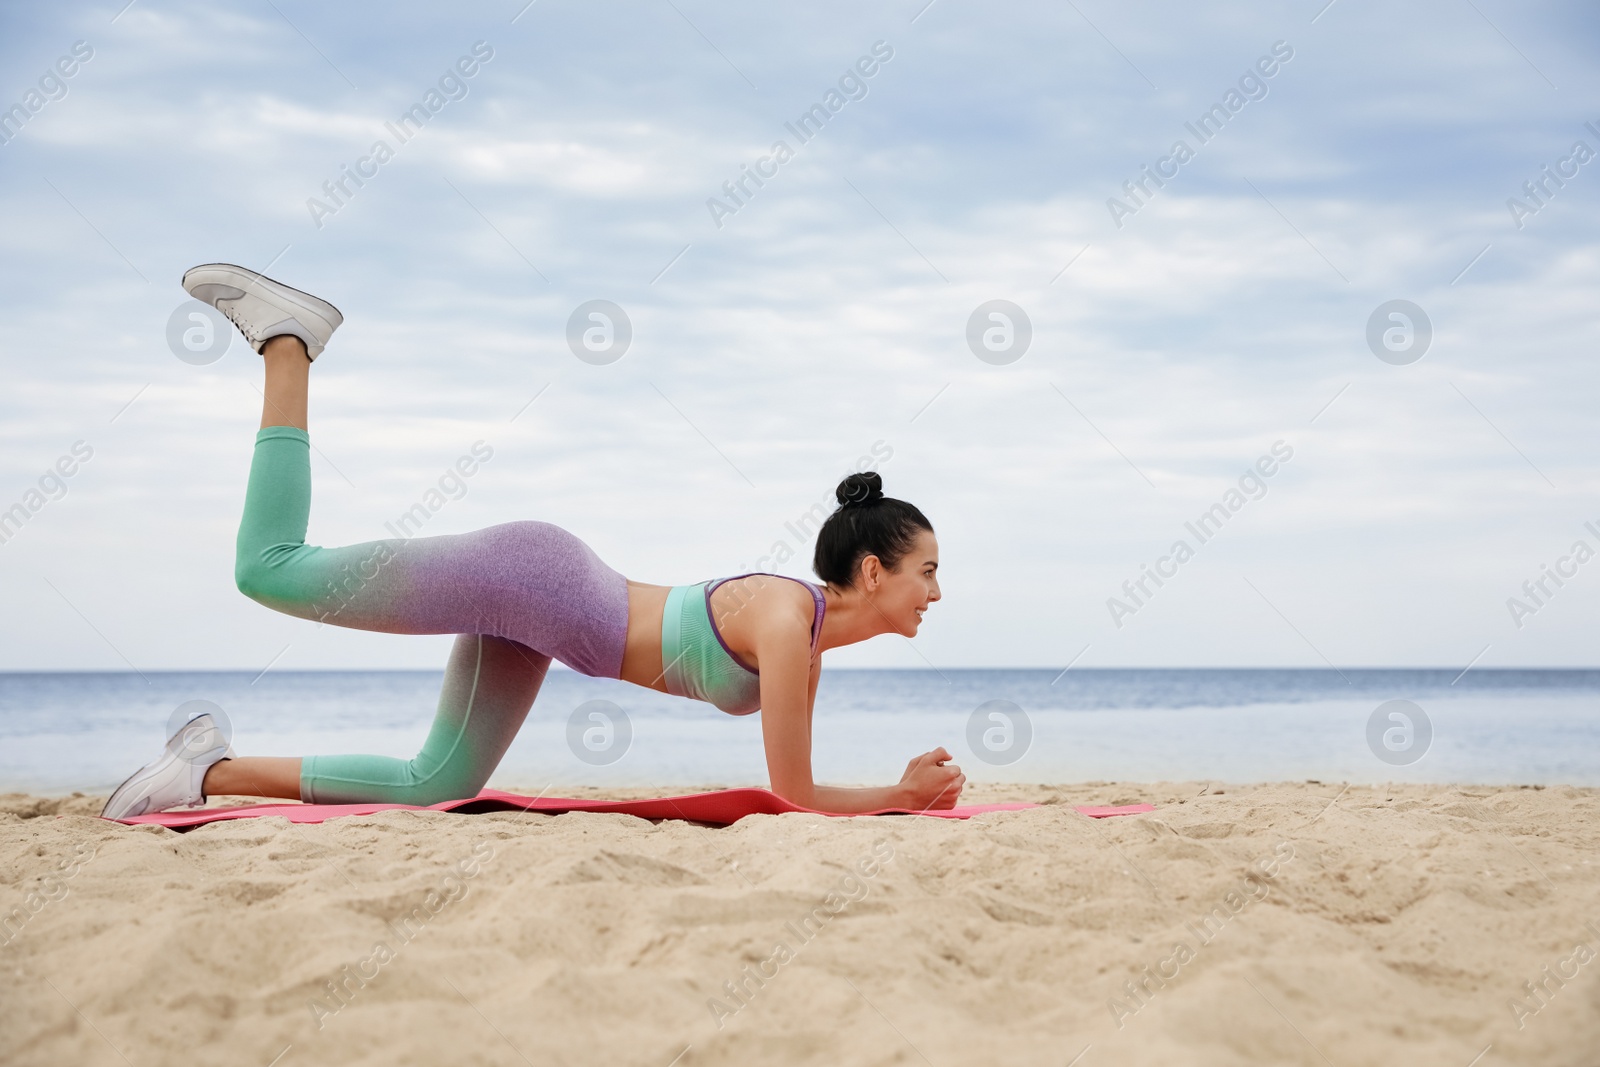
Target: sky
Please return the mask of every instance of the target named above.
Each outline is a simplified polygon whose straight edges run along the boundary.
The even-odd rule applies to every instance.
[[[1306,2],[716,5],[699,0],[338,5],[282,0],[229,4],[117,2],[9,7],[0,39],[0,266],[5,324],[0,454],[0,523],[0,670],[439,668],[451,641],[323,628],[265,610],[235,590],[232,552],[259,409],[260,360],[238,336],[210,363],[183,348],[185,268],[212,260],[242,264],[336,303],[347,320],[312,370],[313,544],[374,540],[476,446],[493,457],[427,520],[429,535],[530,518],[565,526],[631,579],[674,585],[758,569],[811,577],[808,514],[864,462],[935,525],[943,594],[913,641],[891,634],[827,654],[830,666],[1594,666],[1600,590],[1594,295],[1600,276],[1600,77],[1593,63],[1600,18],[1580,4]],[[621,356],[579,358],[568,323],[597,299],[622,308],[632,335]]]

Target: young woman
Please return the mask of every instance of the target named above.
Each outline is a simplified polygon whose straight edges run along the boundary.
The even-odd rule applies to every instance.
[[[237,541],[236,584],[246,596],[283,613],[352,628],[404,634],[456,633],[435,721],[420,753],[410,761],[378,756],[236,757],[210,715],[197,716],[172,736],[161,756],[122,783],[101,813],[110,819],[201,804],[212,794],[289,798],[322,803],[393,802],[422,805],[475,796],[506,751],[532,705],[552,658],[588,676],[615,678],[670,694],[705,700],[733,715],[761,711],[764,746],[772,791],[801,806],[836,813],[954,807],[966,779],[943,747],[915,757],[895,786],[846,788],[816,785],[811,769],[812,713],[823,651],[891,632],[913,637],[929,604],[939,599],[937,545],[930,522],[912,504],[883,496],[879,474],[851,474],[836,489],[839,506],[819,530],[813,566],[823,585],[761,572],[671,588],[627,580],[572,534],[542,521],[509,522],[470,533],[388,540],[331,548],[305,544],[311,495],[307,406],[309,369],[343,319],[331,304],[237,266],[211,263],[186,272],[183,287],[227,316],[265,361],[265,399]]]

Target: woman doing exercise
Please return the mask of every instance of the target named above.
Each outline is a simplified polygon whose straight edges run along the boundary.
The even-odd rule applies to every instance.
[[[894,786],[849,788],[818,785],[812,774],[812,716],[822,652],[887,633],[915,636],[927,606],[939,599],[937,545],[930,521],[912,504],[884,496],[877,473],[850,474],[835,490],[839,505],[819,531],[812,565],[823,585],[762,572],[672,587],[629,581],[572,534],[545,521],[514,521],[463,534],[390,539],[332,548],[306,544],[311,492],[307,406],[310,367],[343,319],[332,304],[237,266],[211,263],[186,272],[183,287],[230,318],[265,363],[264,403],[237,541],[235,583],[246,596],[287,615],[346,627],[401,634],[456,634],[434,722],[421,751],[411,761],[372,755],[237,757],[210,714],[195,717],[173,734],[161,755],[118,786],[101,814],[113,819],[205,803],[208,795],[260,796],[326,803],[386,802],[421,805],[478,795],[531,709],[552,658],[577,671],[705,701],[734,716],[760,711],[771,790],[797,805],[836,813],[953,808],[966,780],[943,747],[915,757]]]

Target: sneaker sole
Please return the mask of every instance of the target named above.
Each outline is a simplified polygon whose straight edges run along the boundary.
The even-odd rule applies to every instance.
[[[160,770],[165,769],[165,762],[156,768],[142,767],[118,786],[111,795],[102,810],[100,817],[115,820],[135,817],[146,812],[148,808],[149,795],[134,800],[132,796],[138,787],[152,780]],[[124,809],[122,814],[113,816],[108,813],[119,807]],[[138,810],[129,810],[129,799]],[[138,805],[143,801],[143,806]]]
[[[192,267],[182,277],[182,287],[192,295],[191,285],[219,284],[246,291],[254,289],[259,293],[268,293],[282,301],[321,320],[329,336],[343,323],[342,313],[328,301],[292,287],[238,265],[222,263],[214,263]]]

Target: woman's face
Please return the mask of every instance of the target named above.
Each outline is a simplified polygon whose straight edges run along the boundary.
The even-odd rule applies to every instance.
[[[908,637],[916,636],[924,612],[930,604],[941,597],[937,579],[938,549],[936,538],[931,531],[920,530],[912,547],[901,560],[896,570],[877,568],[879,583],[872,599],[896,632]],[[877,557],[868,557],[876,564]]]

